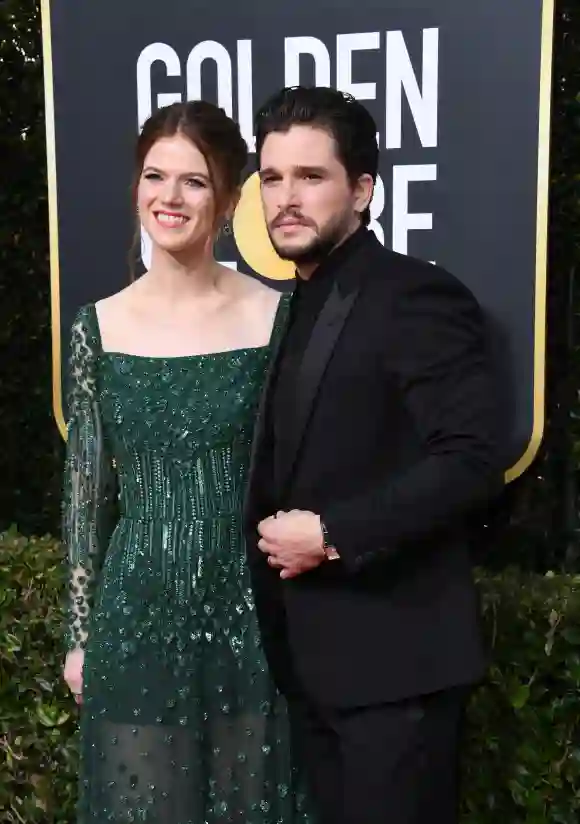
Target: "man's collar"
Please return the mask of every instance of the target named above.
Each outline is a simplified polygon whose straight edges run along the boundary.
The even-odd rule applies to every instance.
[[[359,246],[366,239],[370,233],[366,226],[362,226],[357,229],[341,243],[333,249],[323,261],[318,266],[312,275],[309,279],[302,279],[296,272],[296,288],[305,291],[312,285],[316,283],[321,284],[321,282],[333,277],[341,265]]]

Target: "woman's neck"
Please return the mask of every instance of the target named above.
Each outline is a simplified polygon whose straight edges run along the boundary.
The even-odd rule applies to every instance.
[[[175,303],[193,298],[207,297],[219,291],[222,269],[215,260],[211,244],[200,250],[189,250],[187,255],[172,255],[160,249],[153,249],[150,269],[141,279],[143,288],[151,295],[158,295],[164,302]]]

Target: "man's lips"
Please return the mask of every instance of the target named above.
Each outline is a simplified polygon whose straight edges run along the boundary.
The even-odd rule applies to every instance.
[[[303,220],[295,218],[285,218],[274,221],[273,228],[283,228],[303,226],[308,226],[309,224]]]

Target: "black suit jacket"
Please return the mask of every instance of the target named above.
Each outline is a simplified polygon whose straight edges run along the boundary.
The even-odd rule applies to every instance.
[[[475,681],[484,673],[484,661],[465,525],[466,516],[500,489],[504,481],[498,445],[497,393],[488,359],[482,312],[469,290],[442,268],[390,252],[370,232],[340,266],[306,348],[296,383],[297,411],[275,487],[272,483],[271,428],[268,424],[272,380],[266,386],[255,439],[245,509],[249,559],[258,616],[270,669],[279,688],[287,694],[301,693],[329,707],[352,707],[397,700]],[[279,508],[310,510],[320,514],[341,557],[295,579],[282,581],[257,548],[256,524]]]

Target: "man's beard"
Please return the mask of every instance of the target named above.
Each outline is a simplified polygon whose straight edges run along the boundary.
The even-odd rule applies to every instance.
[[[297,265],[303,265],[318,264],[326,258],[334,248],[342,242],[348,232],[351,216],[343,215],[336,220],[328,224],[305,246],[294,248],[276,242],[269,227],[268,232],[272,244],[276,252],[281,259],[291,261]]]

